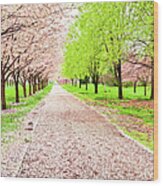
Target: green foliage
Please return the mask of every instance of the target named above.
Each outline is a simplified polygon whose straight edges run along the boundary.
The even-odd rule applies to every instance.
[[[68,36],[65,51],[65,61],[63,64],[63,75],[69,78],[83,78],[87,75],[92,77],[96,76],[100,76],[108,73],[113,73],[112,68],[113,63],[124,62],[128,54],[131,50],[136,48],[138,54],[147,55],[153,58],[153,28],[154,30],[153,21],[153,2],[103,2],[99,3],[84,3],[80,8],[80,14],[75,22],[71,27]]]

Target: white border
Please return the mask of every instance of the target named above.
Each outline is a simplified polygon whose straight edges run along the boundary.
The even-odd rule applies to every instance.
[[[1,185],[6,186],[11,186],[9,185],[16,186],[31,186],[35,185],[44,186],[45,184],[48,186],[54,186],[56,185],[65,186],[69,185],[74,186],[92,186],[90,185],[96,186],[100,185],[101,186],[106,186],[110,185],[110,186],[114,185],[119,186],[125,185],[126,186],[136,185],[142,186],[151,185],[155,185],[162,186],[163,184],[163,150],[162,146],[163,140],[163,114],[159,114],[159,177],[158,181],[152,182],[122,181],[101,180],[68,180],[48,179],[35,179],[29,178],[31,179],[25,178],[26,179],[16,178],[0,178],[0,181]],[[163,29],[163,0],[156,0],[159,4],[159,69],[159,83],[158,89],[159,107],[159,111],[163,111],[163,82]],[[22,0],[24,1],[18,0],[1,0],[0,4],[5,4],[26,3],[47,3],[66,2],[94,2],[91,0]],[[112,0],[107,0],[109,1],[114,1]],[[120,0],[123,1],[125,0]],[[134,0],[129,0],[132,1]]]

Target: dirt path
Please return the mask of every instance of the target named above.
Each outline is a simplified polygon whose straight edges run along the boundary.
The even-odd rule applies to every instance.
[[[16,177],[43,177],[66,178],[79,178],[108,179],[120,179],[143,180],[153,180],[153,155],[138,144],[122,135],[121,133],[102,116],[85,104],[81,102],[63,89],[59,85],[55,85],[51,92],[47,97],[45,101],[45,105],[33,134],[32,140],[29,144]]]

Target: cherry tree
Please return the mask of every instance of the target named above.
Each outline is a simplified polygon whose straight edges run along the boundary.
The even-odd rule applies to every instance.
[[[72,15],[68,12],[72,12],[73,6],[72,2],[69,4],[34,4],[12,5],[1,5],[1,23],[2,27],[1,32],[2,48],[1,71],[1,81],[2,109],[6,109],[6,104],[5,87],[8,80],[13,81],[15,85],[15,101],[19,103],[19,84],[23,85],[24,94],[25,98],[27,96],[26,89],[26,85],[28,81],[29,87],[29,95],[32,95],[32,86],[33,88],[33,94],[40,88],[36,88],[36,86],[40,86],[40,81],[45,82],[42,84],[47,84],[49,76],[51,78],[61,61],[62,57],[58,58],[61,60],[55,60],[57,55],[62,55],[57,50],[63,43],[67,28],[64,23],[73,19]]]
[[[136,86],[138,82],[139,82],[143,83],[144,89],[144,94],[146,97],[146,90],[147,84],[151,82],[151,72],[152,74],[151,59],[148,57],[143,57],[140,59],[135,55],[132,53],[130,53],[128,57],[128,58],[127,62],[122,65],[122,76],[123,82],[133,82],[134,86],[134,93],[136,93]]]

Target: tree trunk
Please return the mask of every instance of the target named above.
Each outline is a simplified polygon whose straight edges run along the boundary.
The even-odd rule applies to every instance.
[[[74,80],[72,79],[71,78],[72,86],[74,85]]]
[[[41,89],[44,89],[44,81],[42,79],[41,84]]]
[[[32,90],[31,81],[28,81],[29,85],[29,96],[33,95],[32,94]]]
[[[117,70],[117,66],[116,63],[112,63],[114,64],[114,75],[116,80],[118,80]]]
[[[134,82],[134,93],[136,93],[136,90],[137,82]]]
[[[33,94],[35,94],[36,90],[36,78],[34,78],[33,81]]]
[[[86,88],[85,86],[86,90],[88,90],[88,83],[86,79]]]
[[[122,87],[122,83],[121,70],[121,60],[119,60],[119,62],[117,66],[118,78],[118,97],[119,99],[123,99],[123,94]]]
[[[6,102],[5,89],[5,81],[2,77],[1,82],[1,106],[2,110],[6,109]]]
[[[154,99],[154,65],[152,61],[152,66],[151,79],[151,94],[150,99]]]
[[[33,82],[33,94],[35,94],[35,86]]]
[[[144,86],[144,96],[146,96],[147,90],[146,92],[146,87],[147,83],[145,81]]]
[[[38,90],[36,78],[35,79],[35,84],[34,82],[35,86],[35,92],[39,91]]]
[[[88,84],[89,80],[88,76],[85,76],[85,86],[86,84],[85,89],[88,90]]]
[[[23,92],[25,99],[27,97],[26,88],[26,82],[24,82],[23,85]]]
[[[95,80],[94,85],[95,89],[94,90],[95,94],[98,94],[98,82],[96,81]]]
[[[48,82],[45,78],[45,88],[48,84]]]
[[[93,76],[92,79],[94,86],[94,93],[97,94],[98,94],[98,84],[99,78],[98,74],[97,74]]]
[[[94,93],[97,94],[98,94],[98,82],[99,78],[98,75],[96,75],[91,79],[93,79],[94,85]]]
[[[81,88],[82,82],[81,78],[80,80],[79,78],[79,88]]]
[[[19,103],[19,84],[17,80],[15,82],[15,99],[16,103]]]
[[[38,90],[42,89],[40,87],[40,78],[38,78]]]

